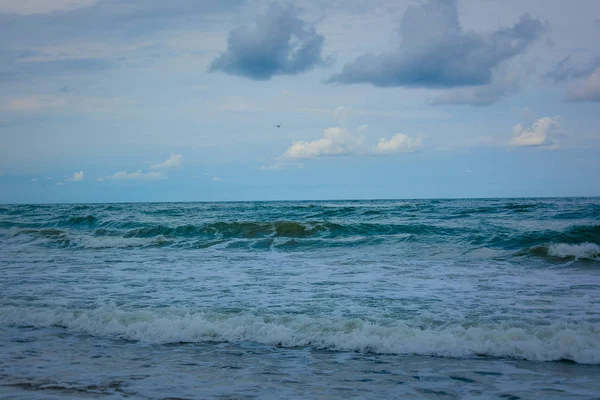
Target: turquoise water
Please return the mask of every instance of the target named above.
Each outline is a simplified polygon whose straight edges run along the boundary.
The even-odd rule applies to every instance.
[[[594,398],[600,387],[600,198],[579,199],[398,200],[363,201],[51,205],[0,205],[0,395],[21,398],[118,397],[178,398],[387,398],[400,396],[422,398]]]

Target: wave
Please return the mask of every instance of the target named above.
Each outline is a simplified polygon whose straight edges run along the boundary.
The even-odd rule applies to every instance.
[[[91,215],[86,215],[88,216],[82,216],[72,217],[68,218],[66,225],[69,226],[90,225],[94,225],[97,221],[98,220],[95,216]]]
[[[21,229],[14,227],[8,230],[8,237],[15,237],[23,235],[32,235],[42,237],[47,237],[49,238],[67,235],[67,232],[63,230],[51,228],[33,229],[29,228],[25,228]]]
[[[574,245],[560,243],[549,246],[548,253],[551,256],[562,258],[591,259],[598,259],[600,256],[600,248],[598,245],[591,243],[586,243]]]
[[[195,225],[191,224],[174,226],[140,223],[129,221],[122,222],[106,221],[98,225],[96,217],[91,216],[69,218],[68,226],[84,226],[97,225],[97,229],[91,233],[96,236],[108,233],[112,235],[120,235],[126,238],[149,238],[159,236],[165,236],[177,238],[194,237],[227,238],[257,238],[276,237],[299,238],[327,238],[348,237],[360,235],[365,236],[392,235],[406,234],[430,236],[437,235],[447,236],[468,233],[469,229],[463,229],[423,224],[402,224],[358,223],[339,223],[323,221],[274,221],[266,222],[244,221],[223,221]],[[18,234],[35,234],[55,227],[31,227],[39,229],[25,229],[18,223],[10,224],[10,232],[18,230]]]
[[[470,240],[472,244],[480,245],[484,244],[490,247],[497,247],[506,249],[521,250],[526,250],[538,246],[543,246],[549,244],[558,244],[562,243],[570,245],[576,245],[584,243],[600,243],[600,225],[578,225],[572,226],[560,231],[556,230],[542,230],[513,233],[509,230],[505,228],[491,228],[491,235],[486,236],[484,231],[480,231],[474,234]]]
[[[89,249],[127,248],[145,248],[171,246],[174,242],[163,236],[158,236],[150,238],[128,238],[104,236],[97,237],[91,236],[79,237],[74,243],[77,247],[81,247]]]
[[[223,221],[199,225],[186,225],[175,227],[160,225],[130,230],[123,236],[128,237],[149,237],[160,235],[177,237],[206,236],[214,238],[253,238],[276,237],[303,238],[314,238],[318,237],[329,238],[346,237],[359,235],[368,236],[408,234],[429,235],[457,235],[469,230],[422,224],[389,224],[367,223],[354,223],[346,224],[322,221],[308,221],[304,222],[288,221],[258,222],[227,222]]]
[[[173,226],[147,222],[107,220],[101,221],[92,215],[68,218],[68,227],[61,224],[35,224],[16,222],[6,222],[0,225],[0,238],[14,238],[47,246],[97,248],[115,247],[122,248],[168,246],[183,248],[207,248],[227,242],[226,248],[283,249],[297,249],[313,247],[364,246],[375,245],[383,243],[394,244],[407,241],[416,245],[443,244],[463,248],[470,245],[473,249],[484,248],[507,251],[518,256],[546,257],[550,260],[567,259],[600,261],[598,250],[600,242],[600,225],[576,225],[561,230],[548,230],[516,232],[505,227],[482,223],[478,226],[460,227],[447,224],[354,222],[310,221],[223,221],[177,225]]]
[[[591,324],[557,323],[541,326],[522,323],[455,325],[436,327],[412,326],[403,321],[395,321],[385,325],[357,318],[317,318],[304,315],[271,315],[189,312],[179,309],[163,309],[136,311],[126,311],[113,308],[80,309],[4,306],[0,308],[0,319],[4,325],[41,328],[48,327],[61,327],[69,331],[97,336],[157,343],[206,342],[238,342],[247,341],[284,347],[300,347],[307,346],[335,351],[354,351],[387,354],[436,356],[441,357],[466,358],[482,356],[500,358],[510,358],[543,361],[569,360],[580,364],[600,364],[600,326]]]
[[[600,246],[593,243],[585,242],[587,243],[575,244],[559,243],[536,246],[530,249],[527,253],[537,256],[561,259],[570,260],[583,260],[600,261]]]

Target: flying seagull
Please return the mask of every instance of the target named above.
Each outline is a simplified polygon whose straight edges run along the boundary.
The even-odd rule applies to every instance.
[[[282,124],[277,124],[279,125],[274,125],[279,128],[281,125]]]

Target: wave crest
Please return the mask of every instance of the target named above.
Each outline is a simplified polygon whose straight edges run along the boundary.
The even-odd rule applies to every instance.
[[[15,306],[0,307],[0,318],[4,324],[20,326],[46,327],[57,326],[71,331],[93,335],[160,343],[223,341],[231,342],[248,341],[269,345],[289,347],[308,346],[335,351],[355,351],[388,354],[405,354],[460,358],[482,356],[523,359],[537,361],[571,360],[583,364],[600,364],[600,329],[599,325],[558,323],[542,326],[522,323],[516,324],[447,325],[440,327],[425,327],[411,326],[403,320],[384,325],[356,318],[316,318],[303,315],[265,315],[245,314],[193,313],[178,309],[131,311],[108,308],[83,310],[55,309]]]
[[[581,244],[571,244],[559,243],[548,246],[548,255],[555,257],[568,259],[572,258],[579,259],[596,260],[600,261],[600,246],[593,243],[586,242]]]

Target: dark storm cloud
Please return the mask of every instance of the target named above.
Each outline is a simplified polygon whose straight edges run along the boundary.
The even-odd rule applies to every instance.
[[[399,26],[402,39],[401,45],[394,51],[381,55],[367,54],[361,55],[354,61],[346,64],[340,73],[332,76],[325,82],[350,83],[368,83],[381,87],[403,86],[412,87],[444,88],[465,86],[484,85],[490,83],[493,69],[501,63],[523,52],[533,41],[539,37],[544,28],[542,23],[527,14],[522,15],[519,21],[511,27],[502,28],[491,33],[464,32],[460,24],[457,5],[457,0],[431,0],[422,5],[408,7]]]
[[[298,11],[290,6],[283,6],[272,3],[266,14],[259,17],[254,28],[244,26],[236,28],[229,33],[227,51],[220,54],[211,64],[209,71],[219,71],[256,80],[267,80],[277,75],[302,73],[316,66],[325,62],[321,54],[324,41],[324,37],[316,32],[315,28],[298,17]]]

